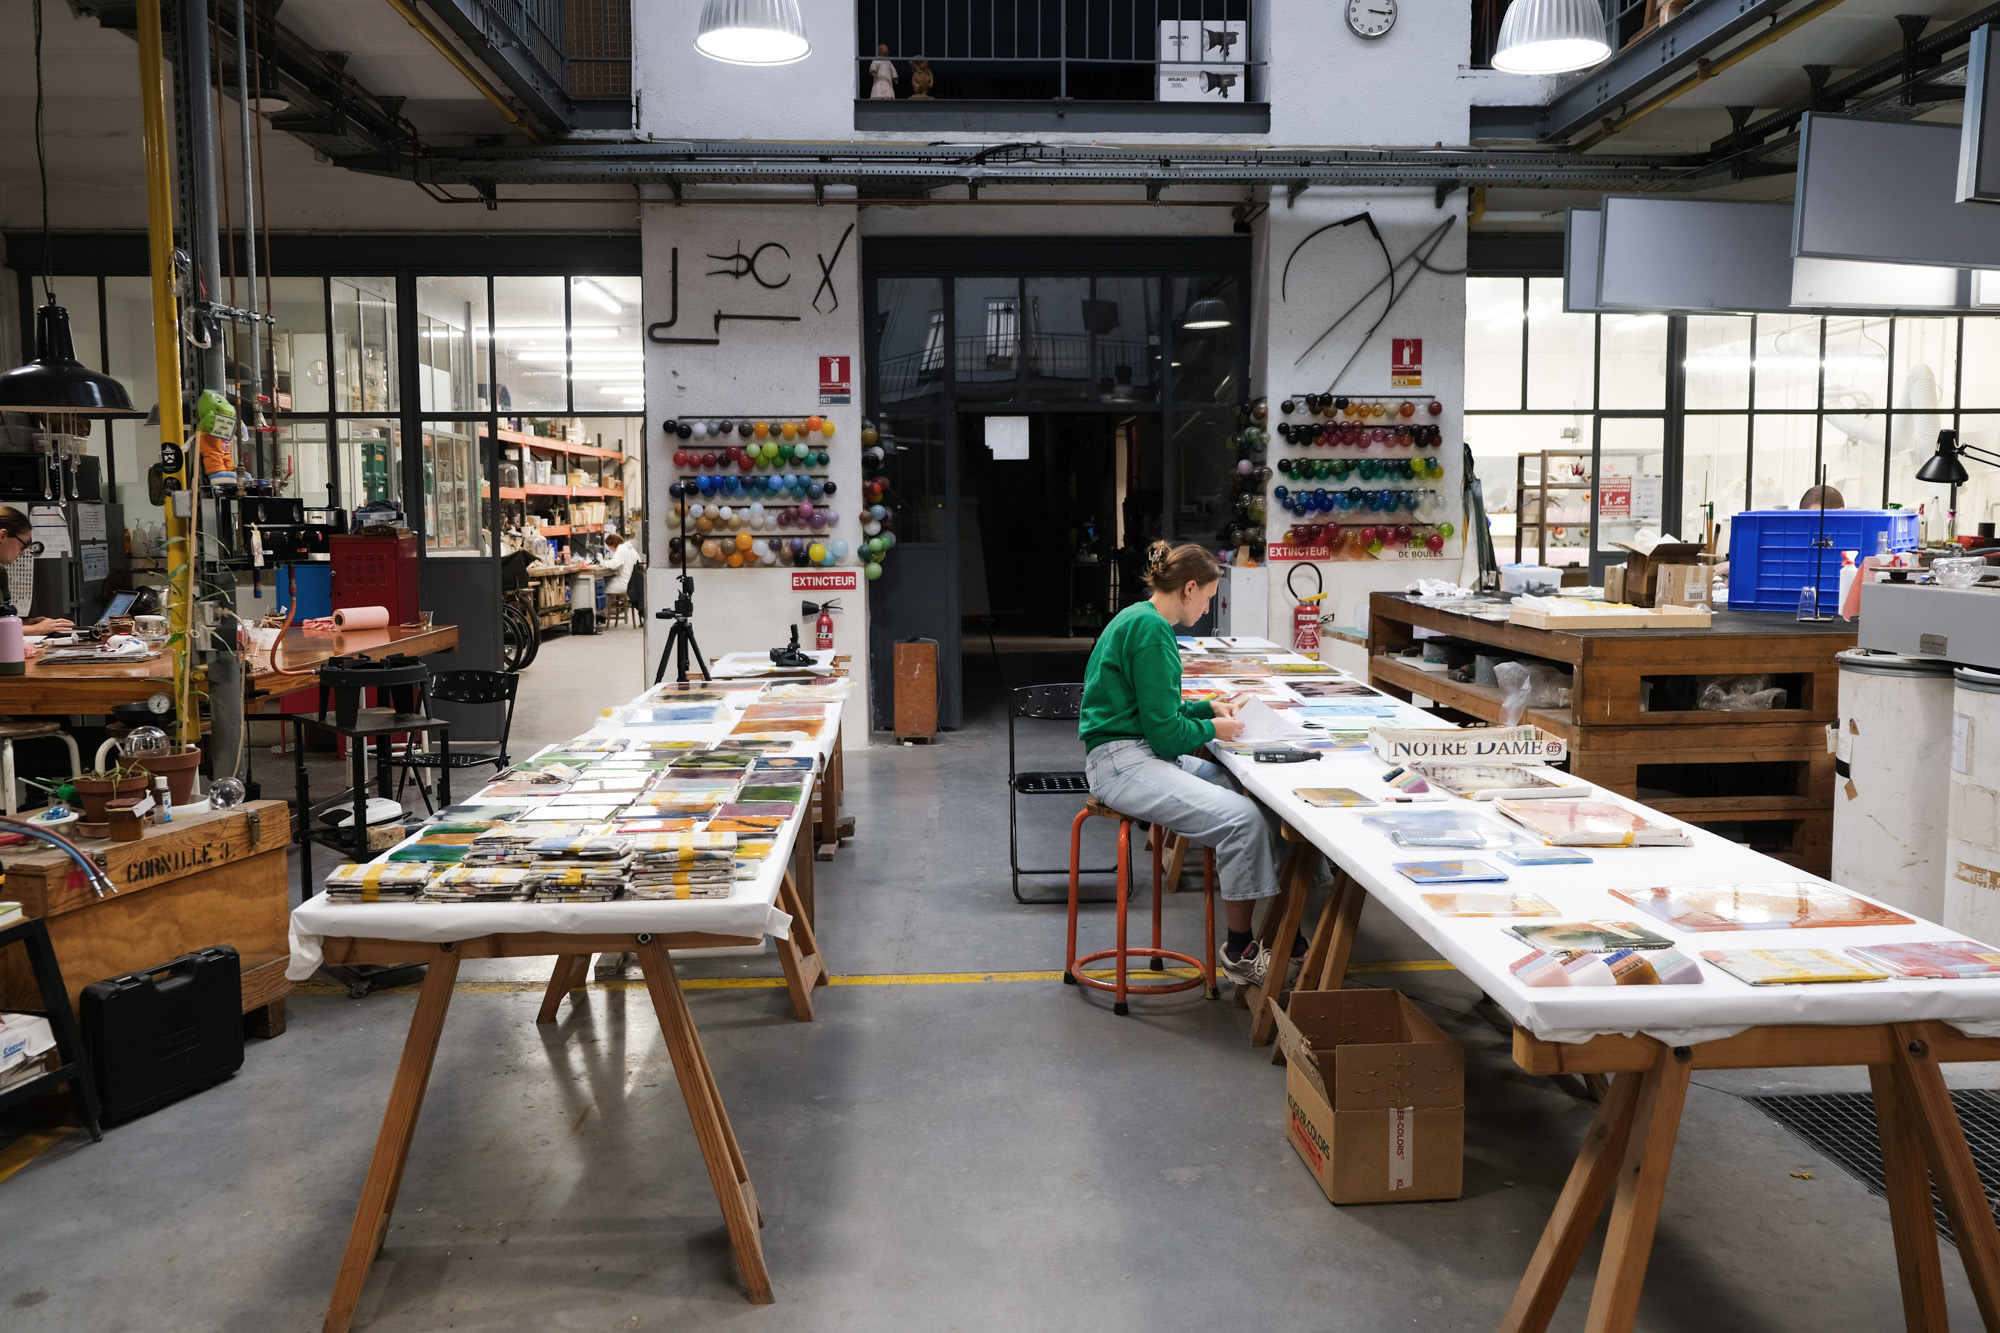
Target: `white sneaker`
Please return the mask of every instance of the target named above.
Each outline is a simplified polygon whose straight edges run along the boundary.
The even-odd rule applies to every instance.
[[[1270,953],[1259,941],[1253,938],[1238,958],[1232,960],[1225,947],[1220,953],[1219,968],[1220,973],[1239,987],[1248,989],[1259,985],[1263,982],[1270,960]]]
[[[599,955],[594,968],[594,975],[597,980],[623,978],[636,960],[635,954],[628,952],[618,953],[608,952]]]

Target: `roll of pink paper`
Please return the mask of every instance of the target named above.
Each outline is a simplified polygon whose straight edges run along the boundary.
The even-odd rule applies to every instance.
[[[385,628],[390,624],[389,614],[385,607],[378,606],[338,609],[333,612],[334,627],[338,630],[355,630]]]

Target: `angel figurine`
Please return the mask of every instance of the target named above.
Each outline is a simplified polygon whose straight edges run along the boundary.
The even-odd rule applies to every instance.
[[[894,63],[888,59],[889,49],[886,44],[878,44],[878,58],[871,63],[868,71],[873,82],[869,100],[894,100],[896,96],[895,85],[898,76]]]

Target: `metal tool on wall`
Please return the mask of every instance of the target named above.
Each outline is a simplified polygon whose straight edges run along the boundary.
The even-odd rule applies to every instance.
[[[758,285],[767,289],[781,288],[790,282],[790,274],[775,282],[767,281],[758,270],[758,263],[766,251],[776,249],[789,260],[789,250],[781,243],[775,241],[762,243],[748,254],[744,253],[739,240],[735,252],[727,255],[709,253],[706,257],[730,265],[730,267],[709,271],[707,276],[728,276],[739,280],[746,276],[752,278]]]

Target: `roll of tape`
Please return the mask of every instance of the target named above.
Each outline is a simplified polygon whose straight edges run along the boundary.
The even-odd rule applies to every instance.
[[[334,627],[341,630],[386,628],[391,622],[387,609],[378,605],[334,610],[333,617]]]

